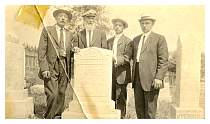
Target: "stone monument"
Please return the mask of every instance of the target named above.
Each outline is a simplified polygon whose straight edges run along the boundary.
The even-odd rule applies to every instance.
[[[8,118],[14,118],[12,119],[19,118],[27,118],[31,115],[33,115],[33,99],[32,97],[28,97],[28,94],[27,89],[24,89],[24,49],[23,45],[20,45],[17,38],[12,35],[7,35],[6,40],[6,65],[5,69],[6,75],[5,73],[6,87],[6,97],[5,108],[6,106],[5,113],[5,117]]]
[[[203,111],[203,109],[199,106],[200,88],[200,77],[201,57],[201,42],[192,37],[194,36],[189,34],[187,35],[182,37],[178,39],[177,49],[176,68],[176,85],[175,102],[176,103],[171,106],[171,118],[184,119],[194,119],[198,118],[199,119],[204,118]]]
[[[66,118],[77,118],[100,119],[102,118],[107,119],[111,119],[109,118],[115,119],[120,118],[120,111],[115,109],[115,105],[113,101],[111,99],[111,93],[112,71],[112,52],[109,50],[99,48],[91,47],[92,48],[87,48],[83,49],[77,54],[75,54],[74,69],[74,90],[76,94],[77,98],[74,97],[73,101],[71,102],[70,102],[68,111],[65,111],[63,115],[65,119]],[[80,103],[81,107],[80,109],[78,104]]]

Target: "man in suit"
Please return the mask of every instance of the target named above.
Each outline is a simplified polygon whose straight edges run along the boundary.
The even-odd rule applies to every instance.
[[[140,19],[139,20],[141,28],[143,33],[135,37],[132,42],[131,42],[127,48],[125,57],[128,61],[129,59],[133,59],[132,85],[134,89],[135,104],[136,110],[137,118],[150,119],[154,119],[155,117],[156,112],[157,108],[157,102],[160,88],[164,87],[163,86],[163,80],[166,72],[168,68],[168,50],[166,41],[164,36],[156,33],[152,31],[152,28],[156,20],[151,16],[149,15],[142,15]]]
[[[96,11],[91,9],[92,10],[90,10],[83,14],[84,28],[83,30],[78,33],[79,44],[79,48],[81,48],[96,47],[101,48],[107,48],[106,35],[104,31],[97,29],[96,28],[95,21],[96,15],[97,17]]]
[[[113,27],[115,32],[115,36],[110,38],[107,42],[108,46],[109,49],[113,51],[113,62],[112,81],[112,100],[116,101],[115,102],[115,108],[121,110],[121,119],[124,119],[126,114],[126,110],[127,92],[127,84],[131,82],[131,76],[130,63],[124,60],[124,58],[125,50],[131,40],[123,34],[123,30],[127,28],[128,26],[128,24],[123,20],[118,18],[116,19],[112,19]]]
[[[65,25],[71,20],[72,16],[71,12],[67,10],[63,9],[58,9],[53,12],[53,15],[57,23],[55,25],[51,26],[44,27],[39,41],[38,52],[38,58],[40,69],[39,76],[44,82],[44,87],[45,93],[47,97],[47,109],[44,118],[48,119],[52,119],[55,118],[60,119],[63,111],[64,111],[65,92],[67,87],[68,82],[70,78],[70,69],[71,71],[70,62],[70,57],[72,57],[73,50],[74,44],[74,40],[73,36],[71,32],[65,28]]]

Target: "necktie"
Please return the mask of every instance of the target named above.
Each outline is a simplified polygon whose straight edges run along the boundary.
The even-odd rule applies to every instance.
[[[63,33],[64,29],[62,27],[60,30],[60,45],[61,49],[65,50],[64,47],[64,34]]]
[[[145,37],[147,36],[143,36],[142,45],[141,50],[141,52],[143,48],[145,43]]]
[[[88,30],[89,40],[89,45],[87,46],[90,46],[91,40],[91,30]]]
[[[64,36],[63,32],[64,34],[64,29],[62,27],[60,30],[60,56],[65,57],[66,56],[66,52],[64,44]]]

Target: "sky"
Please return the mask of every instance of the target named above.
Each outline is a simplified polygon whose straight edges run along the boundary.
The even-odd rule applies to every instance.
[[[173,51],[176,50],[177,42],[179,36],[181,37],[188,35],[188,37],[184,42],[199,42],[204,52],[204,6],[166,6],[151,6],[147,5],[143,6],[137,5],[139,6],[119,6],[113,5],[115,6],[106,6],[106,11],[105,15],[109,17],[110,19],[115,18],[120,18],[125,20],[128,24],[128,28],[124,31],[125,35],[126,35],[132,39],[136,36],[141,33],[140,26],[138,20],[143,13],[150,14],[156,18],[156,22],[153,28],[153,31],[158,33],[164,35],[168,44],[169,51]],[[38,44],[41,29],[38,30],[31,27],[15,20],[15,15],[16,17],[19,7],[20,6],[7,6],[5,11],[6,19],[6,33],[14,35],[18,38],[20,42],[34,46],[37,46]],[[54,20],[52,16],[52,12],[53,8],[51,8],[47,13],[45,20],[50,25],[54,23]]]

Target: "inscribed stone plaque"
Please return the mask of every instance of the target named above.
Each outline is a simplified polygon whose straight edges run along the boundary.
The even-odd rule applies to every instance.
[[[114,102],[111,99],[111,92],[112,70],[112,52],[109,50],[98,48],[92,47],[90,48],[83,49],[77,54],[75,54],[74,69],[74,89],[78,99],[80,103],[84,113],[87,118],[119,118],[120,114],[118,110],[115,110]],[[70,113],[73,111],[71,102],[69,111]],[[71,115],[69,114],[65,114],[69,116]]]

